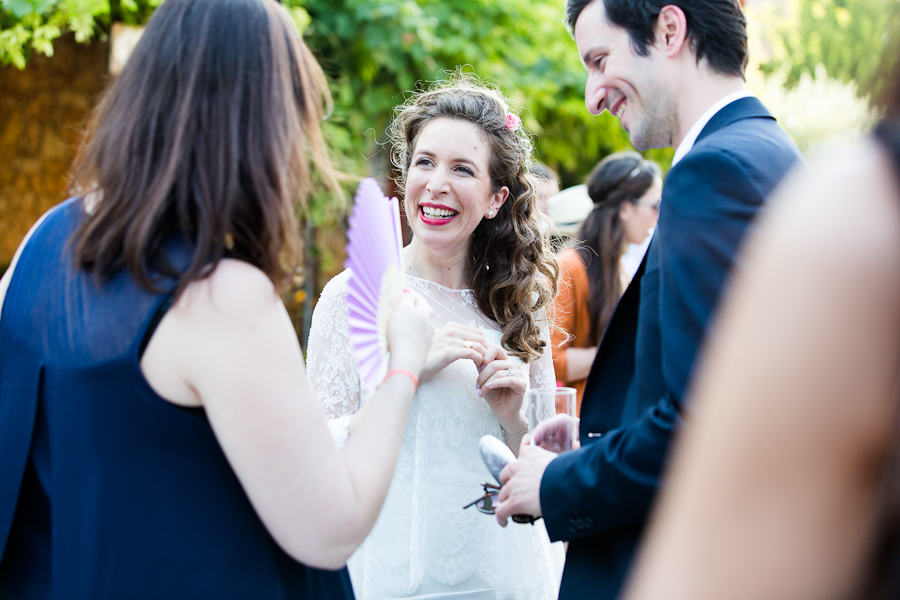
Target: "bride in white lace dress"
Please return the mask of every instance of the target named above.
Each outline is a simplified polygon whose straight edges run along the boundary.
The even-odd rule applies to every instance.
[[[534,189],[525,172],[531,149],[529,139],[499,93],[462,78],[450,85],[420,94],[401,107],[391,129],[405,210],[415,237],[403,254],[408,286],[425,296],[434,309],[436,331],[407,423],[399,460],[386,502],[372,532],[348,562],[355,593],[360,600],[404,598],[470,600],[544,600],[557,597],[562,555],[560,544],[551,545],[541,522],[500,528],[494,518],[461,507],[483,494],[480,483],[492,480],[479,455],[478,441],[486,433],[502,439],[516,452],[527,427],[522,404],[526,388],[555,386],[546,307],[553,301],[559,270],[541,230]],[[348,277],[346,270],[326,285],[315,310],[308,348],[308,373],[338,444],[343,445],[365,413],[367,407],[348,338],[346,294]]]

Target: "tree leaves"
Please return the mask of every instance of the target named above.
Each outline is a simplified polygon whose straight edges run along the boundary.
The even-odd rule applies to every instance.
[[[49,10],[56,0],[1,0],[0,5],[4,10],[9,12],[14,16],[19,19],[32,14],[40,15]]]
[[[12,64],[20,69],[24,69],[26,62],[24,51],[24,47],[31,35],[29,31],[20,23],[9,29],[0,31],[0,63],[7,64]]]
[[[830,76],[847,83],[856,83],[864,95],[874,92],[877,86],[876,76],[883,52],[890,38],[897,38],[900,19],[900,3],[895,0],[789,0],[784,3],[764,5],[759,11],[759,17],[765,24],[765,41],[770,51],[770,57],[759,66],[767,74],[773,74],[787,66],[786,84],[791,88],[799,83],[802,73],[815,76],[818,65],[822,65]]]
[[[84,43],[102,32],[98,25],[106,27],[110,26],[111,8],[109,0],[0,0],[0,65],[11,64],[20,69],[24,69],[32,52],[38,52],[49,56],[53,56],[53,41],[65,32],[73,32],[77,42]],[[125,23],[135,25],[144,23],[163,0],[119,0],[118,12]]]
[[[565,184],[579,183],[601,157],[615,150],[630,148],[628,138],[615,119],[590,117],[583,103],[584,72],[574,46],[563,24],[563,5],[554,0],[316,0],[285,0],[286,6],[304,6],[312,19],[304,37],[332,80],[337,114],[343,114],[358,156],[368,156],[382,151],[376,142],[383,140],[394,107],[405,99],[407,93],[463,68],[499,85],[522,107],[524,124],[537,135],[537,157],[561,172]],[[372,169],[371,163],[360,162],[359,168]]]

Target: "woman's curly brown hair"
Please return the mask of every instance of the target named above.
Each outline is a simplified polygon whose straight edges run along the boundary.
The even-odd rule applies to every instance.
[[[546,343],[540,336],[540,325],[534,317],[541,308],[549,310],[558,290],[559,267],[541,223],[548,218],[538,209],[536,191],[528,170],[531,160],[532,142],[516,115],[512,120],[517,126],[507,127],[508,117],[513,114],[501,93],[468,74],[456,74],[453,78],[415,95],[396,109],[396,116],[388,131],[393,145],[393,160],[400,173],[396,183],[403,193],[412,154],[419,134],[430,121],[437,118],[453,118],[473,123],[479,127],[490,144],[489,168],[492,192],[496,192],[506,185],[510,194],[493,220],[482,219],[472,235],[467,277],[481,312],[499,324],[502,331],[502,344],[510,354],[529,362],[543,355]]]

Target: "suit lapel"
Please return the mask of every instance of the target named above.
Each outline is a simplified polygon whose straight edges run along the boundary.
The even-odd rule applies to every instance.
[[[734,101],[724,107],[715,114],[707,123],[698,136],[695,145],[705,137],[739,120],[750,118],[766,118],[775,120],[771,114],[756,97],[748,96]]]
[[[624,293],[608,323],[586,382],[583,397],[583,402],[587,402],[603,368],[605,362],[612,352],[616,352],[618,333],[633,320],[637,320],[637,311],[640,301],[640,287],[653,241],[652,239],[645,253],[642,262]]]
[[[604,367],[612,354],[623,351],[623,343],[633,351],[634,339],[625,339],[635,336],[641,292],[641,283],[650,251],[649,246],[642,263],[618,304],[605,331],[586,383],[583,397],[582,412],[591,404],[594,390],[598,387],[598,383],[603,377]],[[765,118],[774,120],[771,114],[757,98],[750,96],[735,101],[725,106],[714,115],[702,130],[697,139],[695,145],[711,134],[739,120],[751,118]]]

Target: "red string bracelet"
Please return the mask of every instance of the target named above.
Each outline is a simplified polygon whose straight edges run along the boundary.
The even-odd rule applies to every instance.
[[[406,370],[400,369],[395,369],[388,372],[383,379],[382,384],[392,375],[397,374],[401,374],[406,376],[410,378],[417,389],[418,383],[418,378],[412,373]]]

